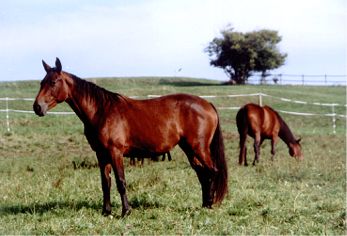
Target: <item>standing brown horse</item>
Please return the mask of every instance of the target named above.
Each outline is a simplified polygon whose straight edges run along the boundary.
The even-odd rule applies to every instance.
[[[247,104],[239,110],[237,114],[236,119],[238,130],[240,137],[240,145],[239,164],[242,165],[243,161],[245,166],[248,166],[246,157],[247,153],[246,146],[245,147],[247,135],[251,136],[254,140],[254,146],[255,158],[253,162],[253,166],[257,162],[259,162],[260,148],[261,144],[263,143],[264,139],[271,139],[271,147],[272,161],[275,154],[275,145],[277,142],[279,137],[286,143],[289,149],[289,154],[294,157],[298,159],[302,160],[301,147],[300,143],[300,139],[296,140],[293,135],[288,126],[276,111],[269,106],[261,107],[255,104]]]
[[[110,190],[111,184],[110,172],[112,167],[115,174],[116,181],[122,204],[122,216],[129,214],[131,209],[128,203],[123,163],[123,156],[131,157],[160,155],[170,151],[177,143],[186,154],[192,167],[196,172],[202,188],[203,207],[211,208],[213,203],[221,203],[227,191],[227,167],[224,152],[224,147],[219,118],[216,110],[212,104],[196,96],[184,94],[175,94],[147,100],[135,100],[106,90],[94,84],[79,78],[69,73],[62,71],[62,65],[57,57],[54,68],[52,68],[43,61],[43,65],[47,74],[41,82],[41,86],[33,106],[35,113],[40,116],[44,116],[48,110],[62,102],[67,102],[84,124],[84,133],[91,147],[96,153],[100,168],[103,196],[103,215],[111,214]]]

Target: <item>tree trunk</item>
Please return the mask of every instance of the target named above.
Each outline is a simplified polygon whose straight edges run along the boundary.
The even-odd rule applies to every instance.
[[[240,85],[244,85],[246,81],[246,77],[244,73],[240,72],[236,73],[231,77],[232,82],[233,81],[235,82],[233,83]]]
[[[246,84],[246,83],[248,76],[248,72],[244,71],[244,69],[240,69],[226,68],[224,70],[227,75],[229,75],[230,80],[224,84],[231,85],[242,85]]]

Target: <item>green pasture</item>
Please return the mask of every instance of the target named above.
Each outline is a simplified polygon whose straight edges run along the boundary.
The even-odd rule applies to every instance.
[[[0,111],[0,234],[233,234],[304,234],[315,235],[320,234],[341,235],[346,234],[346,118],[336,117],[336,134],[333,134],[332,116],[302,116],[280,113],[295,135],[302,138],[304,160],[300,162],[289,156],[287,146],[282,142],[278,143],[275,161],[271,161],[270,142],[264,142],[261,151],[260,163],[255,167],[238,166],[238,136],[235,120],[237,109],[219,109],[229,169],[229,193],[221,205],[211,210],[200,208],[202,203],[200,185],[194,172],[180,148],[172,150],[172,162],[146,162],[143,167],[130,167],[128,158],[125,161],[128,198],[133,209],[131,214],[124,219],[120,218],[121,204],[113,177],[112,193],[113,213],[112,217],[101,216],[102,202],[101,183],[96,159],[83,134],[83,125],[75,115],[48,115],[42,118],[26,113],[9,113],[10,132],[7,131],[6,113]],[[100,78],[91,80],[101,86],[124,95],[145,98],[149,95],[161,95],[173,93],[187,93],[199,95],[216,95],[220,97],[207,99],[219,107],[238,107],[250,102],[258,102],[258,96],[228,98],[222,95],[264,93],[274,97],[262,97],[264,103],[278,110],[293,111],[301,113],[327,114],[332,113],[331,107],[314,105],[313,102],[341,104],[334,109],[337,114],[346,115],[346,87],[282,86],[267,85],[223,86],[215,81],[185,78]],[[23,98],[34,98],[39,88],[39,81],[0,83],[0,97]],[[9,109],[32,110],[32,101],[8,101]],[[248,159],[250,163],[253,159],[252,140],[248,139]],[[61,104],[52,111],[71,111],[67,104]],[[307,104],[286,102],[277,98],[286,98],[311,103]],[[6,101],[0,101],[0,109],[6,109]]]

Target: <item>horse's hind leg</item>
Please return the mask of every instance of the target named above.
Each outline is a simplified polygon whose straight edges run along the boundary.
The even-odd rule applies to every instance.
[[[162,161],[165,161],[166,154],[168,157],[168,161],[171,161],[172,160],[170,152],[166,152],[168,153],[164,153],[162,156]]]
[[[130,157],[130,165],[132,166],[136,166],[136,162],[135,157]]]
[[[247,151],[246,144],[247,134],[240,134],[240,141],[239,146],[240,150],[239,157],[239,165],[242,165],[243,162],[245,166],[249,165],[247,163],[247,159],[246,154],[247,156]]]
[[[213,200],[213,189],[212,182],[213,174],[205,168],[200,167],[196,167],[195,169],[198,176],[198,178],[202,188],[202,192],[203,202],[202,206],[208,208],[212,208]]]
[[[190,163],[192,167],[195,171],[198,177],[199,181],[201,185],[202,191],[203,204],[201,205],[204,207],[211,208],[213,203],[213,191],[212,180],[214,173],[210,169],[213,167],[209,168],[205,166],[206,165],[200,162],[192,148],[185,142],[180,142],[179,146],[180,146],[187,156]]]

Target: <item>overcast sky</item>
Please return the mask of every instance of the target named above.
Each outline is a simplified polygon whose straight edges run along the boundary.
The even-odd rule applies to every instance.
[[[56,57],[60,58],[64,70],[72,73],[80,77],[119,76],[184,76],[222,80],[228,79],[221,69],[210,67],[208,55],[204,51],[210,41],[219,34],[220,30],[231,24],[235,30],[243,32],[262,29],[277,30],[283,39],[279,46],[282,52],[288,53],[286,64],[274,72],[293,74],[347,74],[347,1],[343,0],[184,0],[135,0],[131,1],[81,0],[0,0],[0,80],[40,80],[46,75],[41,64],[42,59],[53,66]]]

